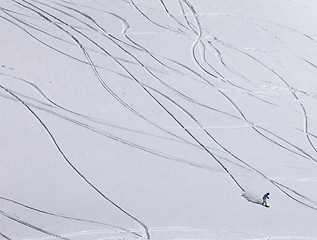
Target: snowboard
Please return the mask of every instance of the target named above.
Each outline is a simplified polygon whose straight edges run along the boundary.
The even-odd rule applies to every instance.
[[[270,206],[264,204],[260,204],[263,206],[269,208]]]

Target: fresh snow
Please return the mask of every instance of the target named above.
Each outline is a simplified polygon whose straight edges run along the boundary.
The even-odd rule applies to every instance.
[[[165,240],[194,240],[234,239],[253,240],[317,239],[317,27],[317,2],[310,0],[177,0],[114,0],[1,0],[0,5],[0,119],[1,127],[0,150],[1,155],[0,182],[0,239],[27,240],[75,239],[80,240],[121,240],[142,239]],[[262,196],[270,191],[269,208],[261,206]]]

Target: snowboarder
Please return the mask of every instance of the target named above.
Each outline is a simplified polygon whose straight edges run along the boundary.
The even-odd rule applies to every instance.
[[[263,197],[262,199],[263,199],[262,205],[266,206],[264,207],[269,207],[267,204],[267,199],[269,199],[269,197],[270,193],[266,193]]]

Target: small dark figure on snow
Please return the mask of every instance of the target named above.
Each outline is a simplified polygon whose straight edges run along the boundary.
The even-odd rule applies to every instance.
[[[262,205],[266,206],[264,207],[269,207],[267,204],[267,199],[269,199],[269,197],[270,193],[266,193],[263,197],[262,199],[263,199]]]

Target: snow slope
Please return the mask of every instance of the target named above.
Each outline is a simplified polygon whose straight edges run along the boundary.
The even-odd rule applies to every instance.
[[[317,81],[317,2],[309,0],[199,0],[114,0],[1,0],[0,5],[0,110],[1,137],[0,142],[1,163],[0,174],[0,239],[28,240],[51,239],[101,240],[106,239],[207,239],[317,239]],[[265,192],[271,192],[268,209],[259,204]]]

